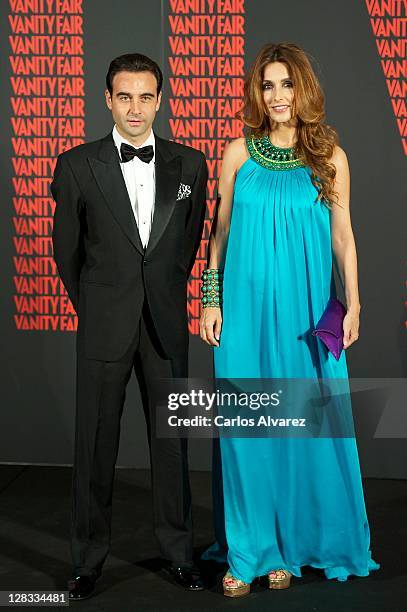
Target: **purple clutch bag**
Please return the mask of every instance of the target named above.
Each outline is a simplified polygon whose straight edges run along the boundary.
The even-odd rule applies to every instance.
[[[339,360],[343,347],[343,321],[346,314],[346,309],[342,303],[336,298],[330,298],[327,306],[321,318],[312,333],[315,336],[319,337],[336,359]]]

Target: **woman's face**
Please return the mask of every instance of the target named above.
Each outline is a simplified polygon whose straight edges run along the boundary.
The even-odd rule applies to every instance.
[[[267,107],[271,119],[279,123],[284,123],[290,120],[292,116],[292,104],[294,96],[293,84],[288,72],[287,67],[284,63],[278,62],[272,62],[265,66],[263,81],[263,94],[265,103]]]

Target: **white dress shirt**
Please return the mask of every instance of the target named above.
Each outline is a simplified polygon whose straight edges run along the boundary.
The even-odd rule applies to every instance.
[[[120,135],[115,124],[112,135],[120,157],[120,148],[122,143],[126,143],[138,149],[152,144],[154,152],[154,157],[149,163],[145,163],[135,156],[131,161],[120,163],[121,168],[127,189],[143,247],[146,248],[150,236],[154,212],[155,194],[155,138],[152,130],[146,141],[139,148]]]

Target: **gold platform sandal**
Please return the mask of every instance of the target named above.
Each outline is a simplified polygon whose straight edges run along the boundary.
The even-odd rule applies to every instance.
[[[222,580],[223,590],[223,594],[228,597],[239,597],[244,596],[250,593],[250,586],[252,585],[246,583],[241,580],[236,578],[231,574],[229,569]]]
[[[269,589],[284,589],[290,587],[290,582],[292,575],[288,570],[279,569],[279,570],[272,571],[268,573]]]

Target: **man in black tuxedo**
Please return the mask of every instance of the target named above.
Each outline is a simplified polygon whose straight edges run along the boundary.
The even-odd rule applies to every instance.
[[[201,590],[203,586],[198,570],[193,565],[191,506],[186,440],[157,438],[155,434],[156,415],[151,392],[157,378],[186,377],[188,368],[187,283],[201,238],[205,213],[207,169],[204,155],[195,149],[159,138],[151,129],[161,102],[162,74],[157,64],[142,54],[127,54],[112,60],[106,79],[106,102],[115,122],[113,131],[100,140],[75,147],[58,157],[51,189],[56,205],[53,234],[54,255],[59,273],[78,316],[76,433],[73,478],[72,547],[74,578],[70,586],[70,600],[79,600],[91,595],[109,550],[113,478],[119,443],[120,423],[126,388],[133,366],[139,383],[147,426],[151,460],[155,531],[166,566],[174,580],[188,590]]]

